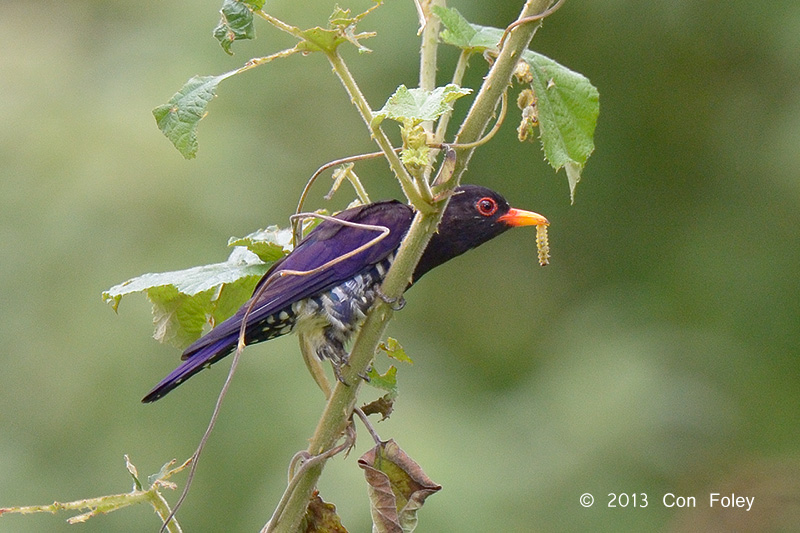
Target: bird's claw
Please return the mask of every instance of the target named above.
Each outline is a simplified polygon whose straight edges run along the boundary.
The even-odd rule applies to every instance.
[[[333,368],[334,374],[337,380],[344,385],[349,387],[350,385],[344,378],[342,374],[342,366],[347,363],[342,364],[338,364],[335,362],[333,362]]]
[[[344,377],[342,373],[342,367],[348,363],[339,364],[333,363],[332,365],[335,376],[338,381],[346,386],[351,386]],[[371,379],[368,374],[372,367],[370,366],[365,373],[359,373],[356,375],[365,382],[370,383]]]
[[[393,311],[399,311],[403,309],[406,305],[406,301],[403,295],[397,297],[391,298],[386,295],[381,291],[379,287],[376,287],[376,293],[379,298],[386,303],[390,305]]]

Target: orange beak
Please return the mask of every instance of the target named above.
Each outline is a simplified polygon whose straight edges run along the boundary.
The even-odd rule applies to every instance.
[[[512,208],[506,213],[497,219],[511,226],[549,225],[549,221],[543,216],[537,213],[514,208]]]

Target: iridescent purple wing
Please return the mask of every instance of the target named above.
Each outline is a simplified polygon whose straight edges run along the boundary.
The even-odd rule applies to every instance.
[[[246,338],[249,342],[256,342],[277,336],[273,333],[268,336],[259,336],[265,329],[269,330],[267,322],[276,320],[276,316],[296,302],[325,291],[364,272],[384,259],[397,249],[413,218],[413,212],[409,207],[396,201],[388,201],[361,206],[341,212],[335,218],[357,223],[387,227],[390,231],[388,235],[370,247],[329,267],[310,275],[277,277],[258,295],[262,284],[279,270],[311,271],[368,243],[381,233],[374,230],[346,226],[330,221],[323,221],[287,256],[275,264],[259,283],[254,292],[255,303],[247,317]],[[243,318],[252,302],[252,297],[233,315],[186,349],[182,356],[184,362],[160,382],[142,401],[151,402],[159,399],[193,375],[231,353],[237,344]]]

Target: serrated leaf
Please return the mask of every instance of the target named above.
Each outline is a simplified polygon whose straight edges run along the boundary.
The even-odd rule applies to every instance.
[[[546,159],[555,170],[565,167],[570,187],[571,198],[574,202],[575,188],[579,180],[583,167],[594,149],[593,138],[599,112],[599,93],[587,78],[540,54],[529,50],[522,53],[523,60],[529,65],[533,79],[532,84],[537,100],[539,127],[541,140]]]
[[[397,393],[397,381],[396,376],[397,372],[397,368],[391,365],[385,374],[381,374],[374,368],[371,367],[367,375],[369,379],[368,382],[371,386],[387,391],[396,395]]]
[[[297,44],[298,50],[314,52],[318,51],[329,52],[333,52],[341,44],[347,40],[340,30],[334,30],[316,27],[304,30],[300,33],[304,40]]]
[[[253,276],[262,276],[266,271],[268,267],[254,254],[242,247],[237,247],[232,252],[226,262],[194,267],[183,270],[159,273],[150,273],[142,275],[115,286],[104,292],[103,297],[109,304],[117,297],[146,290],[153,287],[172,285],[180,292],[192,296],[224,284],[234,282],[244,277]]]
[[[263,8],[264,0],[249,1],[245,0],[224,0],[223,4],[220,10],[221,18],[218,26],[214,29],[213,34],[227,54],[233,55],[231,48],[234,41],[239,40],[250,40],[256,37],[252,11]]]
[[[233,237],[229,239],[228,246],[243,246],[255,254],[264,262],[272,262],[281,258],[290,252],[292,248],[292,233],[291,229],[278,227],[273,224],[265,229],[261,229],[246,236],[239,238]]]
[[[594,149],[593,136],[599,112],[599,95],[597,89],[583,76],[536,52],[526,50],[521,57],[529,65],[533,76],[532,86],[536,95],[540,136],[546,159],[556,171],[565,167],[569,184],[571,200],[574,201],[575,189],[586,161]],[[440,19],[445,29],[439,34],[443,42],[477,53],[496,48],[505,30],[470,23],[455,9],[435,6],[431,9]]]
[[[452,104],[455,100],[472,92],[470,88],[463,88],[452,83],[444,87],[439,87],[431,91],[419,88],[409,89],[404,85],[400,85],[393,95],[389,98],[381,110],[376,113],[375,117],[379,120],[387,118],[402,122],[419,123],[425,121],[432,121],[453,108]]]
[[[441,490],[441,486],[432,481],[417,463],[412,460],[392,439],[378,445],[360,457],[357,463],[364,471],[368,486],[374,532],[399,532],[408,533],[413,532],[417,524],[417,512],[423,505],[427,497]]]
[[[379,348],[383,351],[390,357],[402,362],[413,364],[413,360],[407,355],[404,349],[397,340],[389,336],[386,341],[379,344]]]
[[[167,343],[180,348],[184,348],[201,336],[204,326],[207,322],[204,310],[210,306],[211,296],[211,290],[190,296],[179,292],[174,285],[152,287],[146,290],[146,295],[153,305],[154,338],[161,343]]]
[[[488,49],[495,49],[505,31],[497,28],[472,24],[463,17],[457,9],[438,6],[433,6],[432,10],[440,19],[445,29],[441,30],[440,37],[443,42],[475,53],[480,53]]]
[[[390,392],[383,396],[361,407],[363,413],[367,415],[376,414],[380,414],[382,417],[381,421],[386,420],[391,414],[393,412],[394,402],[398,394]]]
[[[206,108],[215,95],[215,91],[218,84],[233,73],[229,73],[217,76],[193,76],[167,103],[157,107],[152,111],[160,129],[186,159],[195,158],[198,147],[196,132],[199,121],[206,115]]]
[[[227,261],[179,271],[145,274],[110,288],[102,296],[116,311],[122,296],[137,292],[144,292],[152,303],[155,329],[154,337],[161,342],[167,342],[182,349],[198,338],[207,324],[216,324],[232,315],[252,293],[257,282],[269,268],[270,264],[262,262],[256,255],[243,247],[235,247]]]

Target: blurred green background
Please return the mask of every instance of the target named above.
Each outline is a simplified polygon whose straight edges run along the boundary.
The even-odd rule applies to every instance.
[[[504,531],[794,531],[800,522],[800,77],[800,4],[793,0],[769,2],[569,2],[540,29],[531,47],[588,76],[602,94],[595,149],[571,207],[565,177],[544,165],[538,145],[517,143],[510,118],[496,141],[476,152],[466,179],[500,190],[515,205],[544,213],[551,221],[552,266],[538,267],[533,230],[516,230],[425,277],[389,328],[416,361],[400,369],[401,394],[392,419],[376,426],[383,438],[394,438],[444,489],[421,510],[419,532]],[[101,290],[144,272],[173,270],[225,259],[227,238],[286,220],[308,175],[331,159],[374,149],[359,119],[323,57],[291,57],[224,82],[199,129],[200,155],[187,163],[159,132],[149,111],[167,100],[191,75],[224,73],[253,57],[293,45],[290,38],[260,23],[256,42],[235,44],[231,59],[211,36],[220,2],[4,1],[0,6],[0,365],[0,506],[64,501],[130,490],[122,456],[127,452],[142,474],[154,473],[167,459],[188,457],[201,436],[226,373],[225,364],[203,373],[158,404],[142,406],[138,399],[178,363],[178,351],[152,341],[149,308],[144,296],[123,299],[118,317],[100,299]],[[284,487],[288,461],[312,433],[324,400],[307,374],[292,336],[248,349],[179,519],[186,531],[257,531],[268,518]],[[362,25],[379,33],[368,56],[345,55],[374,109],[399,85],[417,85],[417,25],[413,2],[392,0]],[[354,459],[371,444],[363,432],[354,455],[331,461],[319,486],[324,498],[335,503],[350,531],[369,531],[366,489]],[[69,527],[65,515],[0,518],[0,531],[157,531],[158,521],[143,505]],[[300,27],[325,23],[333,3],[269,1],[269,12]],[[502,28],[514,19],[521,4],[452,1],[469,20]],[[384,163],[372,162],[358,168],[374,199],[400,194]],[[752,511],[708,509],[710,492],[756,497]],[[608,509],[609,493],[647,493],[648,508]],[[667,509],[661,499],[665,493],[697,497],[697,509]],[[441,50],[440,84],[449,81],[456,52]],[[467,80],[476,88],[485,69],[477,56]],[[592,492],[595,506],[580,507],[579,496]],[[319,185],[312,199],[319,208],[327,185]],[[353,0],[342,5],[363,10],[370,2]]]

